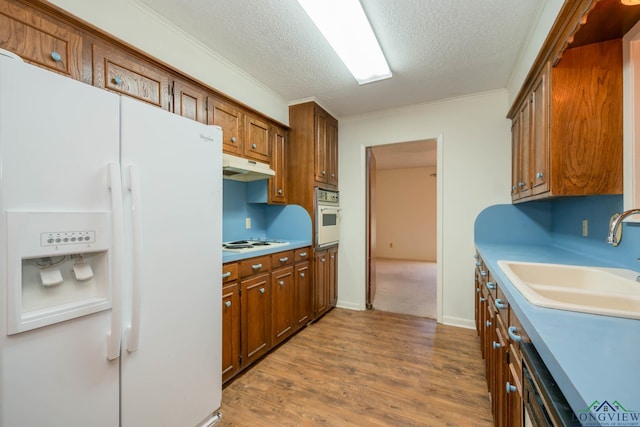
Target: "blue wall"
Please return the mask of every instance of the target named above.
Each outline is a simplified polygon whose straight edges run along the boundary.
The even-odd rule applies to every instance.
[[[604,242],[608,233],[610,216],[623,210],[623,200],[621,195],[613,196],[593,196],[558,198],[547,201],[528,202],[515,205],[495,205],[484,210],[476,219],[475,241],[497,243],[532,244],[546,244],[556,246],[592,257],[601,258],[625,268],[640,270],[640,264],[637,260],[640,256],[640,224],[630,223],[623,223],[622,241],[617,248]],[[582,219],[588,219],[588,237],[582,237]]]
[[[264,238],[295,241],[311,241],[311,219],[306,210],[297,205],[267,205],[267,181],[263,180],[247,183],[224,179],[223,184],[223,241],[229,241],[253,238]],[[245,219],[251,217],[251,228],[246,230]]]

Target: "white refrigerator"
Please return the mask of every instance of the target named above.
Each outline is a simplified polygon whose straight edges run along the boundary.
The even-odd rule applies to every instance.
[[[133,99],[123,97],[0,55],[0,427],[46,426],[51,427],[86,427],[207,426],[217,424],[222,391],[221,382],[221,128],[203,125]]]

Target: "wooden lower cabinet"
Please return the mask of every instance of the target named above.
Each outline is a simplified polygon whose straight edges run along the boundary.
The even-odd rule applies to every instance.
[[[224,383],[255,362],[312,320],[312,287],[313,279],[310,274],[310,248],[306,247],[248,259],[223,265],[222,308],[222,379]]]
[[[499,285],[478,256],[476,263],[476,270],[474,291],[476,298],[476,325],[479,336],[482,353],[485,363],[488,389],[490,394],[492,411],[495,426],[504,427],[520,427],[524,425],[523,417],[522,358],[520,350],[520,342],[528,342],[529,340],[515,313],[511,308]]]
[[[338,245],[327,248],[315,250],[314,261],[314,318],[318,318],[336,305],[337,299],[337,255]]]

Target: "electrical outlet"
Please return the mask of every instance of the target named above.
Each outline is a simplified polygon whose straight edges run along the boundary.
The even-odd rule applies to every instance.
[[[582,236],[584,237],[588,237],[588,221],[587,219],[583,219],[582,222]]]
[[[245,221],[245,225],[246,229],[250,229],[251,227],[251,218],[246,218]]]

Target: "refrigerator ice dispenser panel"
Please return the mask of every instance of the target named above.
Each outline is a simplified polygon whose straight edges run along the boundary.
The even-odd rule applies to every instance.
[[[110,249],[110,212],[79,213],[35,212],[21,212],[9,211],[7,215],[7,231],[8,241],[7,260],[9,284],[7,289],[8,335],[15,334],[94,313],[111,308],[111,275],[109,269]]]

